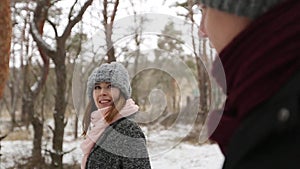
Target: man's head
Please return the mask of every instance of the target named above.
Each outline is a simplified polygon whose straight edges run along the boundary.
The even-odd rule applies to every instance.
[[[204,37],[208,37],[212,45],[217,51],[219,53],[242,31],[250,24],[253,19],[255,19],[264,13],[281,0],[198,0],[199,6],[202,12],[202,17],[199,30],[199,36]]]

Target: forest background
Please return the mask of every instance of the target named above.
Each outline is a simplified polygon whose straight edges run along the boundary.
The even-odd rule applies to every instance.
[[[88,76],[94,68],[104,63],[115,61],[122,62],[130,73],[132,89],[132,97],[140,107],[141,114],[136,118],[146,135],[151,157],[155,164],[155,159],[182,143],[195,146],[191,149],[211,144],[206,131],[205,124],[209,111],[215,108],[222,107],[224,97],[221,91],[210,76],[211,64],[218,58],[207,40],[198,37],[198,30],[201,14],[193,0],[159,0],[155,1],[145,0],[130,0],[126,1],[112,0],[95,1],[91,0],[5,0],[0,3],[0,11],[2,18],[0,26],[1,57],[1,84],[0,117],[1,155],[0,168],[79,168],[80,159],[80,152],[78,147],[81,140],[81,119],[87,103],[86,90],[86,83]],[[220,154],[216,153],[215,161],[211,162],[219,164],[223,161]],[[72,160],[63,160],[71,154],[76,154]],[[23,154],[17,151],[18,144],[24,149]],[[6,152],[18,152],[16,157]],[[210,151],[204,151],[204,155]]]

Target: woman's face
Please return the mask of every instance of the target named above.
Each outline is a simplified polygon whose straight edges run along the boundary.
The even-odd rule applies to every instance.
[[[93,93],[93,97],[95,104],[96,105],[98,109],[103,108],[110,106],[112,106],[114,102],[118,100],[120,96],[120,90],[117,88],[112,86],[111,83],[102,82],[100,83],[96,83],[94,87]]]
[[[238,34],[243,30],[245,29],[245,27],[252,21],[248,18],[239,16],[214,9],[200,4],[199,7],[202,12],[202,17],[199,30],[199,36],[202,37],[208,37],[213,48],[214,47],[219,54],[233,39]]]

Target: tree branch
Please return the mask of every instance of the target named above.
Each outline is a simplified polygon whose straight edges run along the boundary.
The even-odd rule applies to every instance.
[[[51,6],[60,1],[62,0],[53,0],[50,4]]]
[[[88,2],[87,0],[81,9],[78,14],[73,20],[69,20],[68,24],[65,29],[61,37],[64,42],[66,41],[67,37],[69,37],[70,34],[73,27],[81,20],[83,15],[89,6],[92,4],[93,0],[88,0]]]
[[[48,149],[44,149],[45,151],[46,152],[50,154],[50,155],[57,154],[61,156],[65,155],[66,154],[70,153],[75,150],[76,150],[76,147],[73,148],[67,151],[58,152],[52,151]]]
[[[0,141],[2,141],[6,136],[7,138],[7,134],[5,134],[5,135],[0,137]]]
[[[58,33],[55,23],[53,22],[49,19],[47,19],[47,21],[51,26],[53,28],[55,35],[56,40],[58,37]]]
[[[38,61],[38,66],[39,64],[41,71],[42,69],[42,73],[41,77],[37,77],[36,80],[36,87],[31,87],[31,90],[28,91],[30,91],[33,98],[31,99],[35,99],[40,92],[46,81],[48,75],[49,69],[49,57],[53,56],[43,48],[40,43],[37,42],[38,49],[40,54],[40,56],[43,62],[43,67]],[[38,35],[42,36],[43,32],[44,25],[46,20],[47,20],[48,15],[48,11],[50,7],[51,3],[51,1],[49,0],[45,0],[47,1],[39,1],[36,8],[34,12],[33,24],[39,26],[35,29],[39,32],[36,32],[36,35]],[[54,25],[55,34],[56,33],[57,35],[57,32]]]
[[[48,127],[51,131],[53,135],[54,134],[54,130],[52,126],[50,125],[48,125]]]
[[[61,154],[64,155],[70,153],[75,150],[76,150],[76,147],[73,148],[67,151],[65,151]]]
[[[41,35],[37,29],[36,24],[33,22],[31,22],[30,25],[30,33],[31,33],[34,40],[37,44],[39,48],[40,47],[49,57],[52,57],[55,53],[56,51],[48,44],[43,40]]]
[[[112,14],[110,22],[111,26],[112,26],[116,15],[118,6],[119,4],[119,0],[116,0]]]
[[[103,21],[104,25],[107,25],[108,22],[106,21],[108,20],[107,9],[108,4],[107,0],[103,0],[103,9],[104,7],[102,14],[103,12],[103,17],[104,17]],[[105,30],[107,29],[106,27]]]
[[[72,6],[69,12],[68,17],[69,22],[70,21],[72,16],[72,13],[76,4],[78,1],[79,0],[75,0],[75,1]]]

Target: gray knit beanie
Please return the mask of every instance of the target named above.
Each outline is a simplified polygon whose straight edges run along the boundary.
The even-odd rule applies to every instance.
[[[129,76],[128,72],[125,67],[121,64],[116,62],[110,62],[112,63],[107,63],[103,64],[99,67],[96,68],[91,74],[88,79],[87,86],[87,93],[89,98],[92,99],[93,97],[93,92],[95,84],[95,83],[104,82],[109,82],[114,86],[120,89],[121,92],[124,96],[126,100],[130,98],[131,96],[131,89]]]
[[[252,19],[256,18],[269,10],[271,7],[280,2],[284,0],[197,0],[197,2],[219,10],[240,16],[244,16]]]

